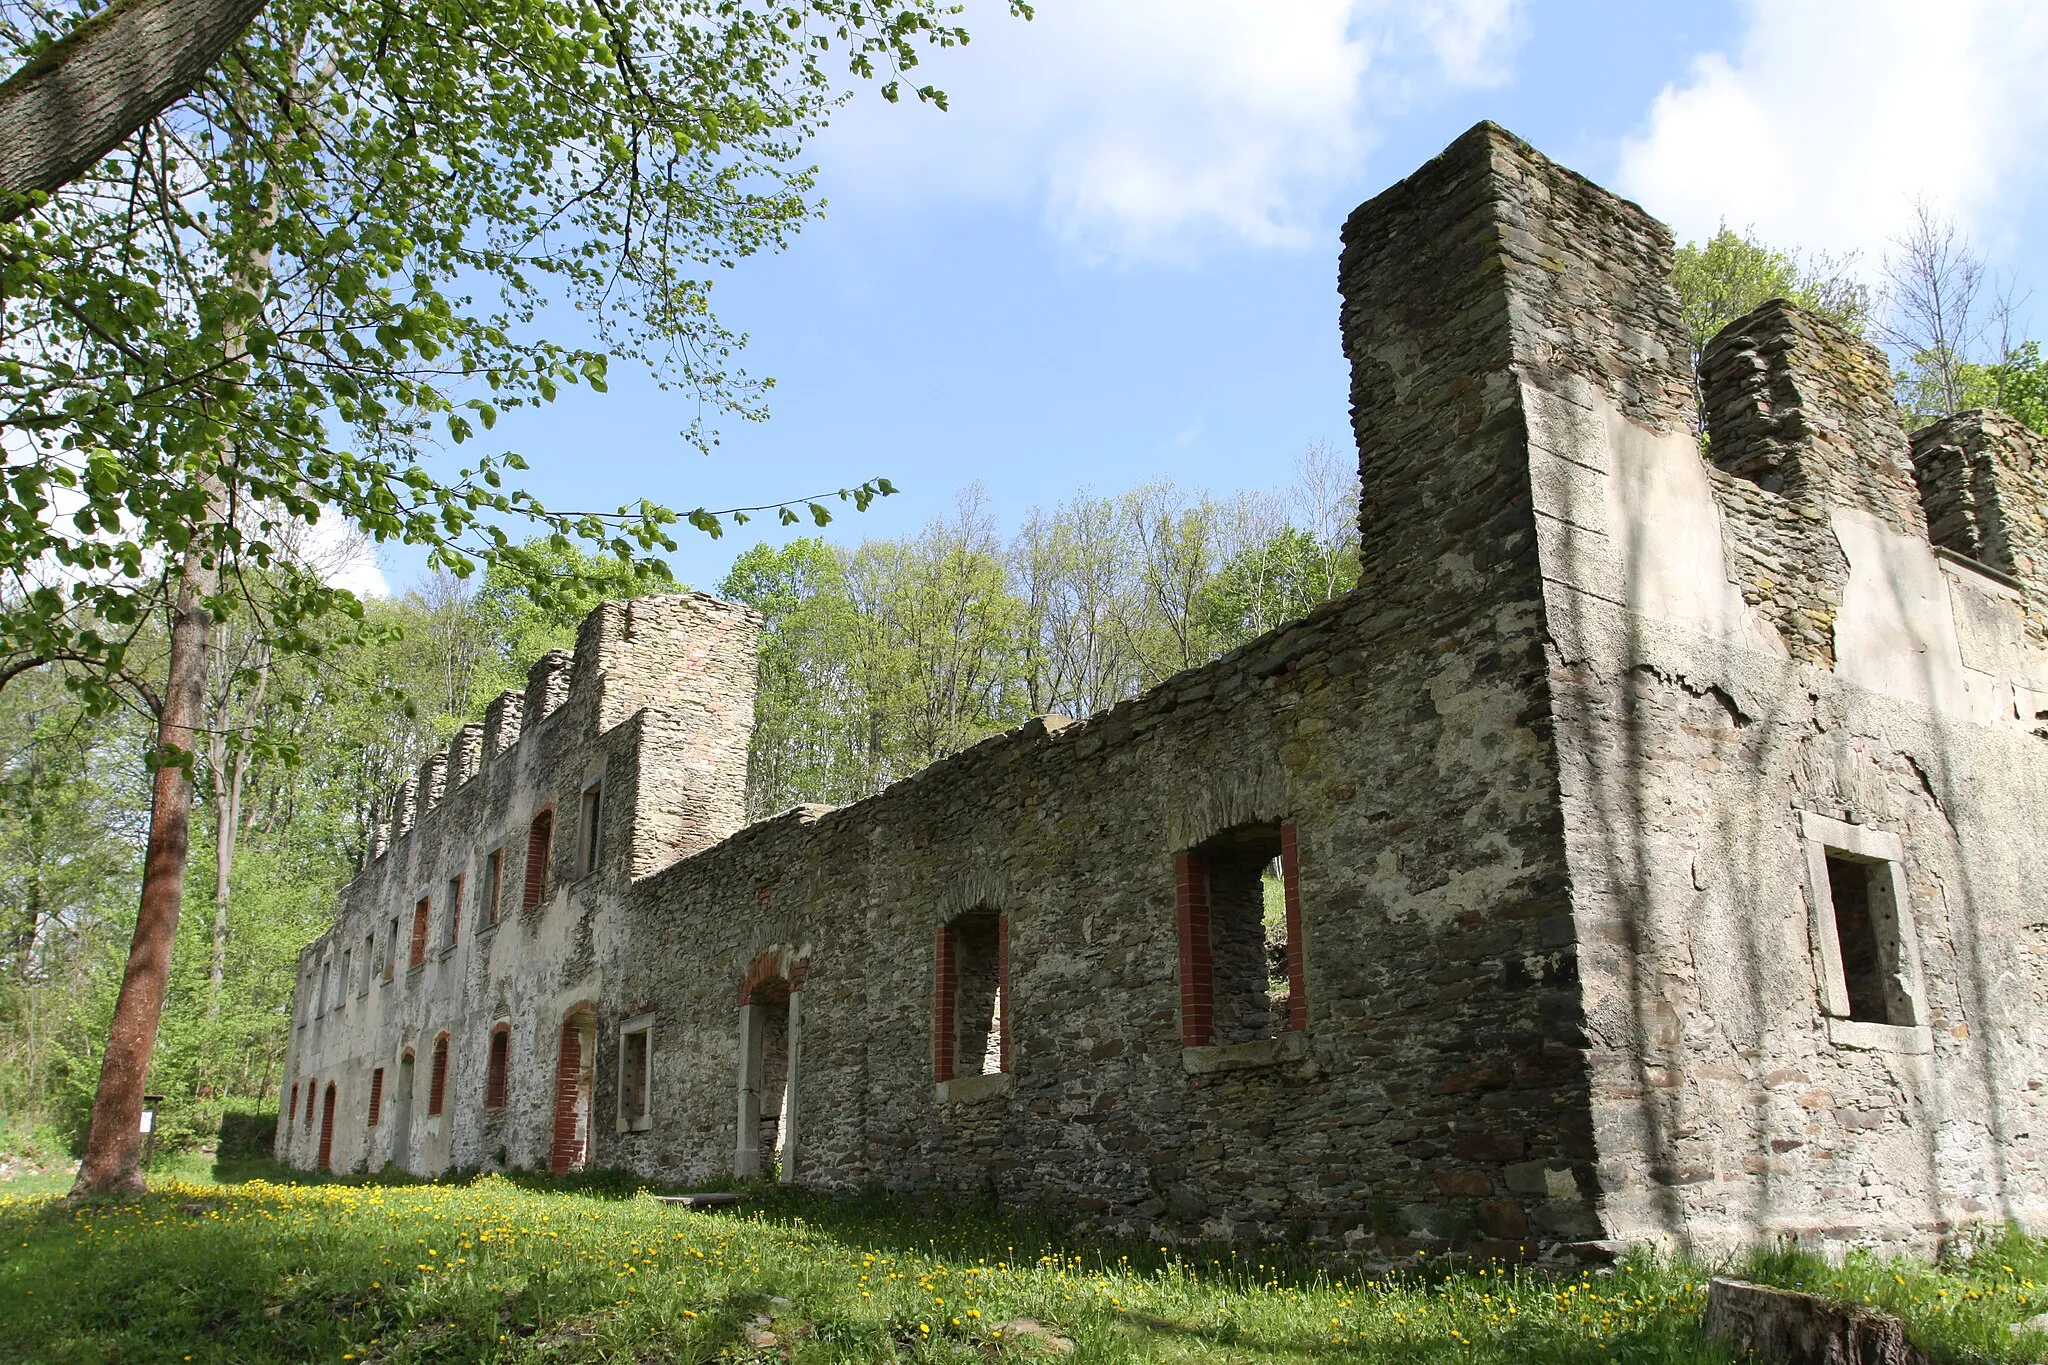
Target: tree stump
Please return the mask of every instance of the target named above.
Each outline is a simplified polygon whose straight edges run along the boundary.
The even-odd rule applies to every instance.
[[[1706,1336],[1729,1344],[1741,1356],[1787,1365],[1930,1365],[1928,1355],[1908,1342],[1902,1321],[1893,1316],[1809,1294],[1717,1277],[1711,1280],[1704,1319]]]

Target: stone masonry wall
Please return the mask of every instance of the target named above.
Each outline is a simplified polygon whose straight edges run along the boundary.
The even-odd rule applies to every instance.
[[[1880,359],[1859,341],[1778,301],[1734,322],[1708,349],[1704,370],[1712,464],[1671,421],[1650,426],[1595,401],[1556,426],[1571,479],[1539,480],[1565,818],[1591,1066],[1603,1220],[1609,1237],[1721,1252],[1762,1236],[1933,1248],[1970,1222],[2048,1216],[2040,1148],[2044,942],[2021,850],[2048,846],[2039,744],[2022,713],[2036,659],[1973,644],[1973,626],[2017,642],[2019,609],[2005,588],[1974,568],[1935,558]],[[1910,986],[1916,1020],[1900,1024],[1836,1015],[1828,999],[1838,932],[1830,885],[1824,853],[1886,858],[1911,922],[1897,980]],[[1632,287],[1675,303],[1662,259],[1645,262]],[[1638,353],[1679,381],[1681,365]]]
[[[1083,722],[1042,716],[841,810],[809,806],[739,829],[756,617],[700,596],[609,605],[396,796],[389,844],[345,895],[335,929],[307,949],[288,1083],[343,1084],[334,1164],[545,1166],[553,1154],[683,1182],[769,1172],[807,1185],[998,1197],[1164,1238],[1293,1237],[1369,1259],[1451,1248],[1505,1256],[1652,1241],[1716,1251],[1765,1235],[1931,1247],[1977,1219],[2048,1225],[2048,1174],[2040,1157],[2048,1031],[2048,927],[2033,891],[2048,838],[2048,655],[2038,646],[2040,450],[1992,419],[1953,420],[1909,450],[1868,348],[1780,302],[1738,319],[1707,353],[1708,459],[1687,423],[1693,397],[1664,226],[1486,123],[1348,220],[1338,278],[1362,476],[1360,588],[1225,657]],[[555,859],[574,858],[585,788],[603,781],[601,865],[387,985],[352,984],[343,1005],[312,998],[342,952],[388,926],[504,840],[510,908],[535,812],[552,808]],[[1207,917],[1253,904],[1246,871],[1273,857],[1284,874],[1287,944],[1192,942]],[[1254,980],[1263,947],[1287,1002],[1236,1000],[1227,1032],[1204,971]],[[452,1044],[447,1113],[425,1121],[421,1068],[441,1030]],[[1000,976],[998,1071],[956,1065],[979,1050],[991,969]],[[508,1102],[485,1105],[489,1035],[509,1026]],[[645,1042],[648,1113],[629,1112],[621,1071]],[[317,1140],[300,1115],[280,1127],[279,1154],[307,1165]],[[372,1067],[387,1067],[384,1123],[363,1125]],[[971,919],[977,965],[944,964]],[[587,1128],[587,1143],[555,1143],[557,1111]],[[946,1057],[968,1012],[975,1042]]]
[[[339,1170],[395,1163],[422,1173],[489,1164],[547,1165],[561,1024],[572,1007],[604,995],[596,945],[616,938],[609,926],[637,866],[664,864],[739,827],[759,617],[749,609],[696,594],[606,605],[586,620],[575,655],[557,650],[536,663],[525,694],[507,693],[491,704],[485,726],[464,731],[393,799],[394,824],[372,846],[382,850],[344,892],[333,929],[303,950],[288,1071],[291,1083],[340,1084],[331,1162]],[[551,869],[536,905],[527,909],[528,829],[541,810],[552,810]],[[511,1028],[505,1105],[483,1105],[490,1033],[500,1024]],[[599,861],[593,872],[580,876],[582,791],[601,782]],[[279,1158],[311,1165],[319,1134],[306,1120],[302,1109],[279,1124]],[[428,1116],[434,1040],[446,1033],[450,1046],[443,1114]],[[428,948],[422,965],[409,967],[414,907],[428,899]],[[497,922],[489,925],[482,898],[491,854],[503,858]],[[382,1067],[380,1124],[367,1124],[373,1072]],[[346,982],[338,982],[344,950],[350,955]],[[451,906],[451,881],[459,876],[462,894]]]

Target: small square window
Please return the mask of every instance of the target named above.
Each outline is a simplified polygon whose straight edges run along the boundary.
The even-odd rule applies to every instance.
[[[1923,1030],[1927,1022],[1913,914],[1906,890],[1903,844],[1895,834],[1808,814],[1801,816],[1807,850],[1810,921],[1822,1010],[1837,1041],[1888,1046],[1907,1042],[1901,1035]]]
[[[652,1015],[643,1015],[622,1023],[620,1031],[618,1083],[617,1131],[647,1131],[652,1126],[651,1097]]]

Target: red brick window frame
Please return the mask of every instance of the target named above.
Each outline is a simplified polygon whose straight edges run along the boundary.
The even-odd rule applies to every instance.
[[[1179,961],[1181,1035],[1183,1047],[1207,1047],[1306,1030],[1308,1021],[1297,828],[1292,822],[1233,829],[1175,856],[1176,923]],[[1278,927],[1265,925],[1264,870],[1277,861],[1283,909]],[[1275,954],[1283,960],[1286,992],[1284,1015],[1271,994]]]
[[[503,1108],[506,1104],[509,1057],[509,1025],[501,1023],[493,1027],[489,1041],[484,1104],[487,1109]]]
[[[319,1170],[331,1170],[334,1122],[337,1099],[337,1084],[331,1080],[326,1087],[324,1108],[321,1118],[315,1167]]]
[[[414,909],[408,963],[409,969],[421,967],[425,963],[431,903],[431,898],[422,896],[417,902]]]
[[[427,1113],[429,1117],[438,1117],[443,1111],[448,1064],[449,1034],[443,1033],[436,1038],[432,1053],[430,1087]]]
[[[989,1074],[991,1061],[999,1074],[1011,1070],[1010,1044],[1012,1007],[1009,974],[1009,915],[985,910],[968,914],[938,927],[935,946],[933,1067],[935,1083],[944,1083],[968,1075]]]
[[[535,910],[545,901],[552,860],[553,822],[554,811],[551,806],[536,813],[529,827],[524,880],[520,907],[525,911]]]
[[[373,1070],[370,1087],[367,1118],[367,1127],[375,1127],[380,1124],[385,1068],[379,1067]]]

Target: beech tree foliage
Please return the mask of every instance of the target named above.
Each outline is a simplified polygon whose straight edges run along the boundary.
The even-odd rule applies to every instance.
[[[648,502],[607,509],[552,510],[515,486],[524,458],[507,450],[467,458],[505,410],[551,400],[567,384],[602,385],[612,362],[644,362],[706,416],[684,435],[706,444],[717,420],[758,418],[764,386],[735,363],[738,340],[711,311],[710,277],[746,256],[781,246],[813,210],[814,177],[798,153],[838,100],[844,76],[877,78],[895,99],[922,46],[963,41],[944,4],[825,0],[767,8],[712,0],[439,0],[422,4],[274,2],[189,97],[31,215],[0,230],[0,420],[10,437],[0,496],[0,564],[15,580],[0,610],[0,646],[17,659],[70,658],[89,692],[117,682],[135,627],[160,605],[179,557],[194,551],[220,575],[209,609],[232,612],[240,573],[274,568],[289,526],[338,515],[375,540],[425,545],[435,566],[466,575],[480,557],[520,564],[526,520],[632,558],[666,549],[681,518],[715,533],[730,511],[676,511]],[[280,638],[292,644],[306,619],[348,603],[305,576],[269,604]],[[30,54],[78,14],[33,3],[5,10],[0,44]],[[837,493],[857,505],[887,489],[878,479]]]

